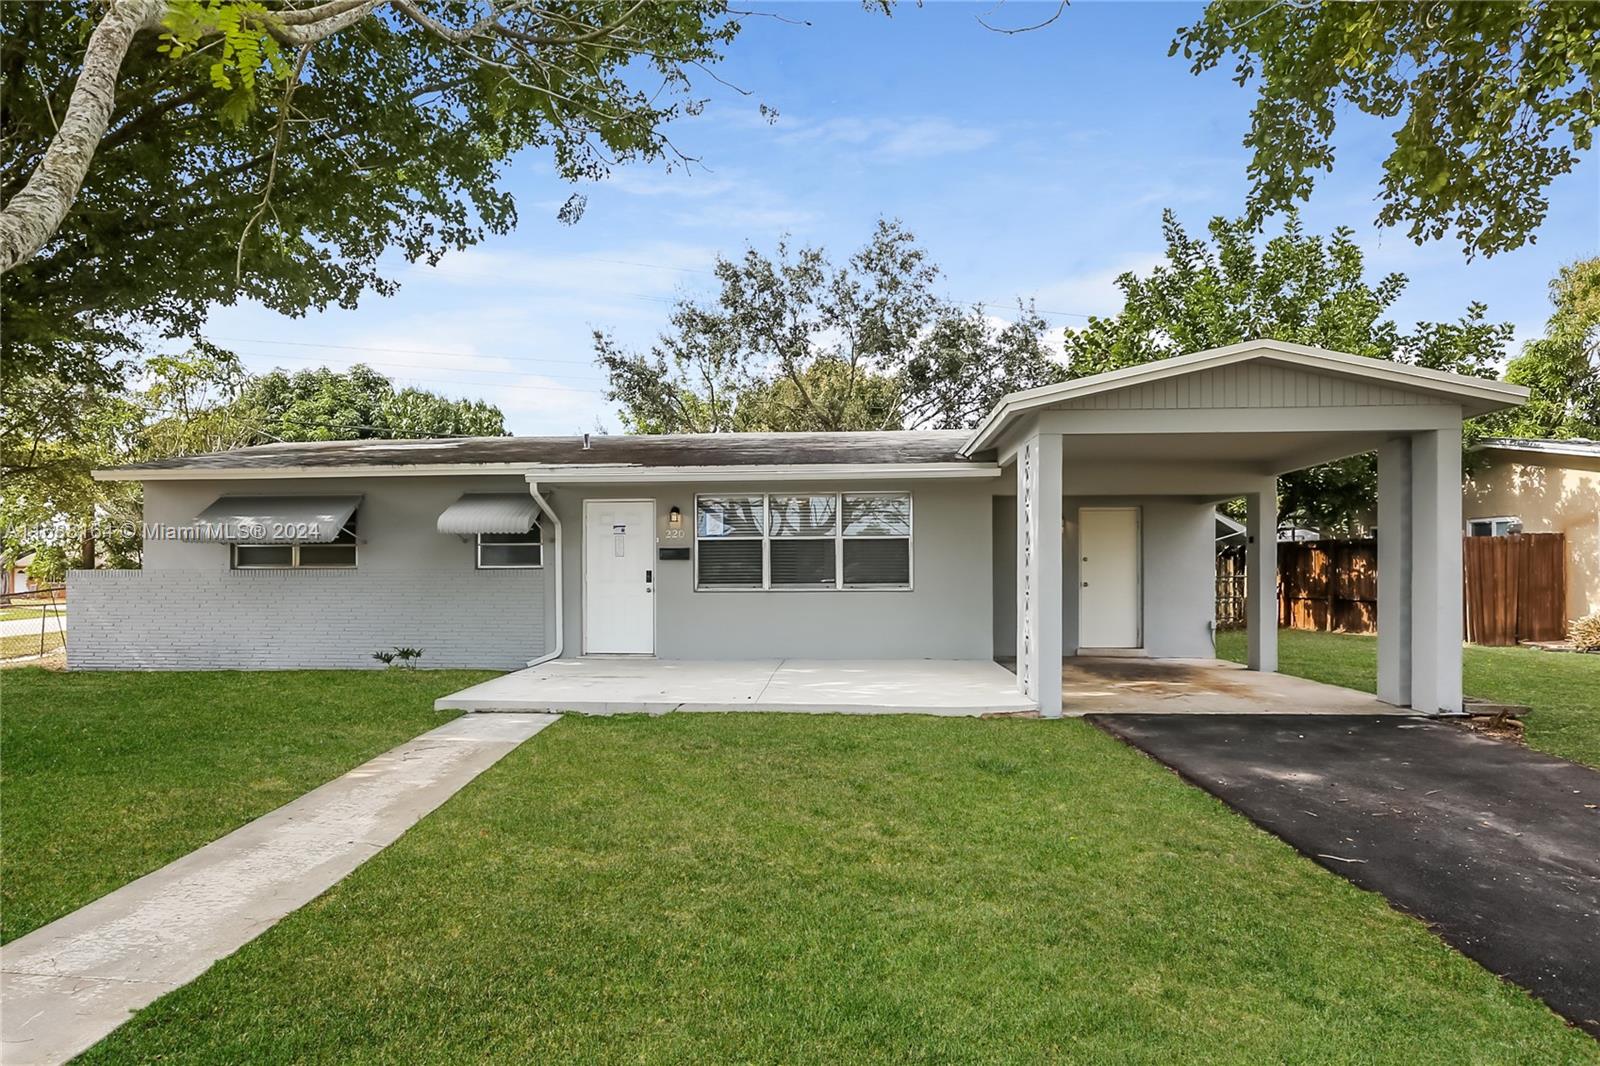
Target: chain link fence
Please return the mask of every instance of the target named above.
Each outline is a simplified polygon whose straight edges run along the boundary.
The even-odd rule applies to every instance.
[[[66,646],[68,628],[65,586],[53,586],[0,595],[0,660],[21,661],[45,658],[61,652]]]

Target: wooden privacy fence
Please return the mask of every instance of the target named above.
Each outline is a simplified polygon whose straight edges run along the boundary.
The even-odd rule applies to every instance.
[[[1561,640],[1565,635],[1566,550],[1562,533],[1542,533],[1492,537],[1466,537],[1463,546],[1466,640],[1483,645],[1514,645],[1520,640],[1537,641]]]
[[[1297,629],[1365,633],[1376,631],[1377,573],[1375,540],[1365,539],[1284,542],[1278,544],[1280,626]]]
[[[1466,639],[1477,644],[1510,645],[1522,640],[1561,640],[1565,633],[1565,542],[1561,532],[1493,537],[1463,537],[1464,618]],[[1279,543],[1278,617],[1281,626],[1293,629],[1375,633],[1378,584],[1375,539],[1365,538]],[[1230,546],[1217,551],[1217,627],[1236,628],[1245,626],[1245,552],[1243,546]]]

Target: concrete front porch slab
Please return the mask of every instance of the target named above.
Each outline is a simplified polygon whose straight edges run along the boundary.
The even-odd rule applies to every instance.
[[[773,711],[799,713],[913,713],[960,716],[1029,711],[1034,706],[1016,690],[1015,676],[994,662],[977,660],[806,660],[686,661],[645,658],[580,658],[559,660],[499,677],[437,700],[438,709],[477,711],[546,711],[600,714],[687,711]]]

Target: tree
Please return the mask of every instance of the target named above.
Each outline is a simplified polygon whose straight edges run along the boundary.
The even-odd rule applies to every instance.
[[[365,291],[394,292],[382,258],[428,261],[515,225],[516,207],[500,180],[508,160],[526,149],[544,150],[564,179],[597,178],[615,164],[675,156],[664,128],[671,120],[699,111],[689,75],[715,62],[740,25],[722,0],[661,4],[627,0],[538,4],[509,0],[38,0],[8,4],[0,53],[5,159],[0,171],[0,250],[7,375],[32,372],[109,387],[145,334],[197,337],[209,306],[247,298],[287,314],[355,302]]]
[[[1061,368],[1048,357],[1044,322],[1030,307],[1020,307],[1017,322],[1000,324],[975,309],[966,311],[941,300],[933,290],[939,273],[910,231],[897,221],[880,221],[867,244],[837,266],[820,247],[793,248],[785,239],[770,257],[750,247],[739,260],[717,259],[718,292],[713,304],[681,299],[669,316],[668,327],[648,353],[630,352],[602,331],[595,334],[596,356],[609,378],[608,398],[620,404],[623,423],[633,432],[840,431],[973,425],[999,394],[1060,378]]]
[[[14,379],[14,395],[24,402],[5,408],[0,439],[0,471],[8,489],[0,500],[1,552],[8,559],[45,546],[70,550],[81,565],[92,566],[102,556],[113,566],[136,565],[141,546],[141,497],[137,482],[95,482],[90,473],[96,468],[285,440],[326,440],[441,435],[501,435],[505,432],[502,412],[483,401],[455,400],[414,388],[396,390],[390,380],[361,365],[343,373],[323,368],[288,374],[280,370],[252,378],[232,353],[204,344],[185,354],[151,357],[139,380],[107,389],[40,375]]]
[[[249,422],[255,442],[505,435],[504,417],[499,409],[482,401],[452,400],[432,392],[410,388],[397,391],[386,376],[359,363],[346,371],[318,368],[289,373],[280,369],[250,379],[240,390],[231,414]]]
[[[1293,210],[1286,217],[1284,232],[1257,249],[1249,220],[1212,219],[1208,239],[1192,237],[1169,210],[1162,215],[1167,260],[1142,277],[1130,272],[1117,279],[1126,301],[1116,317],[1090,319],[1085,328],[1065,331],[1069,375],[1076,377],[1258,338],[1281,340],[1463,374],[1491,377],[1512,332],[1510,325],[1489,322],[1485,305],[1471,302],[1457,322],[1419,323],[1407,334],[1387,315],[1408,281],[1398,272],[1368,282],[1362,253],[1349,229],[1336,229],[1327,240],[1306,234]],[[1374,507],[1376,474],[1373,458],[1366,454],[1280,478],[1282,518],[1328,532],[1347,531]]]
[[[1564,267],[1550,284],[1554,309],[1543,338],[1527,342],[1522,354],[1508,364],[1506,380],[1532,390],[1526,405],[1501,414],[1491,421],[1488,430],[1496,435],[1531,438],[1574,438],[1600,439],[1600,257],[1587,258]]]
[[[1317,173],[1334,165],[1333,134],[1343,105],[1397,124],[1381,182],[1379,224],[1404,225],[1415,242],[1441,238],[1453,229],[1470,256],[1511,250],[1533,239],[1548,210],[1547,189],[1593,144],[1600,70],[1600,4],[1559,0],[1496,0],[1492,2],[1346,3],[1213,0],[1196,23],[1178,31],[1170,53],[1182,52],[1197,75],[1231,61],[1236,82],[1256,85],[1257,99],[1244,145],[1251,150],[1249,216],[1252,222],[1309,197]]]

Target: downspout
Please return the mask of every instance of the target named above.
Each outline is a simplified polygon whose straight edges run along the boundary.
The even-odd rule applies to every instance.
[[[529,479],[530,494],[543,515],[549,519],[553,532],[554,595],[555,599],[554,621],[555,635],[553,649],[543,655],[528,661],[527,667],[535,667],[562,656],[564,645],[562,531],[561,522],[555,511],[540,493],[538,483]]]

